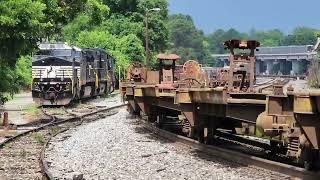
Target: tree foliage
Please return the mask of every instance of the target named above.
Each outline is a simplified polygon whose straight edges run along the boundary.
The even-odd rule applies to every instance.
[[[192,19],[189,15],[178,14],[176,15],[172,15],[169,17],[167,25],[169,30],[169,37],[171,44],[171,52],[181,55],[181,59],[180,63],[183,63],[188,60],[192,59],[197,60],[202,64],[206,65],[213,64],[213,60],[210,55],[209,48],[209,42],[205,41],[205,37],[202,31],[201,31],[196,28]]]
[[[27,54],[37,47],[36,46],[43,34],[45,28],[50,26],[50,23],[45,23],[45,15],[43,12],[46,7],[43,3],[37,1],[29,0],[5,0],[0,3],[0,59],[2,64],[9,64],[10,66],[14,66],[16,61],[19,56]]]
[[[46,34],[47,36],[52,38],[52,35],[59,35],[60,33],[61,28],[70,21],[72,21],[79,13],[84,11],[87,0],[76,0],[78,1],[70,0],[42,0],[40,1],[46,5],[46,7],[44,11],[43,11],[46,16],[45,17],[47,22],[51,22],[49,23],[53,25],[46,30]],[[59,37],[60,36],[56,36],[55,38]]]
[[[162,0],[48,0],[2,0],[0,4],[0,80],[0,95],[6,92],[16,92],[19,88],[28,86],[31,82],[31,55],[36,49],[39,42],[45,38],[51,41],[66,41],[72,45],[88,48],[93,47],[107,49],[117,60],[117,66],[124,70],[131,62],[136,61],[144,62],[145,58],[144,52],[145,42],[145,19],[148,9],[161,8],[159,12],[150,11],[148,15],[149,35],[149,44],[152,56],[152,62],[156,62],[154,56],[161,52],[171,52],[176,53],[182,57],[181,63],[190,59],[199,60],[201,64],[214,66],[214,60],[210,55],[216,53],[226,53],[223,46],[224,41],[230,39],[255,39],[260,41],[263,46],[294,45],[314,44],[320,33],[315,29],[304,27],[298,27],[290,34],[286,34],[277,29],[266,31],[258,31],[254,29],[247,33],[242,33],[233,28],[226,30],[219,29],[207,35],[196,27],[191,17],[187,15],[168,15],[168,0]]]
[[[278,29],[275,29],[267,31],[257,31],[253,29],[248,33],[240,33],[234,29],[230,29],[226,31],[220,29],[215,31],[207,36],[207,40],[210,45],[210,51],[213,53],[226,53],[223,46],[223,42],[229,39],[252,39],[260,41],[262,46],[276,46],[299,45],[312,45],[316,43],[318,30],[314,29],[305,27],[296,27],[292,33],[287,35],[282,32]]]
[[[116,36],[104,31],[84,31],[79,34],[76,44],[78,47],[93,48],[101,48],[105,49],[111,53],[116,59],[116,65],[122,69],[126,69],[130,63],[137,61],[144,62],[144,49],[140,40],[136,35],[132,34],[119,38]]]
[[[133,34],[137,36],[138,37],[142,37],[143,35],[143,31],[144,27],[143,22],[137,22],[133,21],[130,17],[128,17],[120,14],[116,14],[111,16],[106,20],[101,23],[101,24],[97,29],[101,31],[105,31],[110,33],[119,37],[125,36],[131,34]]]

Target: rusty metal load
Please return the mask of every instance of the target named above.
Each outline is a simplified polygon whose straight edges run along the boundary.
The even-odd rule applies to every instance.
[[[135,62],[131,64],[130,64],[128,68],[128,72],[127,76],[128,80],[136,82],[146,82],[146,69],[143,64],[142,64],[139,62]]]
[[[230,67],[212,69],[203,67],[196,60],[189,60],[181,66],[175,63],[181,58],[177,55],[158,54],[159,69],[154,71],[144,69],[146,75],[146,81],[122,82],[121,91],[129,103],[130,112],[144,117],[149,121],[159,124],[171,122],[175,124],[180,123],[181,133],[205,143],[214,142],[214,135],[218,128],[229,130],[236,134],[254,136],[270,140],[270,146],[274,149],[281,149],[285,156],[307,167],[314,165],[319,159],[320,127],[320,91],[310,91],[306,93],[296,92],[290,87],[284,91],[283,87],[288,81],[284,79],[276,79],[269,81],[257,83],[255,68],[256,59],[255,54],[256,48],[260,46],[259,42],[252,40],[248,41],[230,40],[224,43],[226,48],[230,50]]]

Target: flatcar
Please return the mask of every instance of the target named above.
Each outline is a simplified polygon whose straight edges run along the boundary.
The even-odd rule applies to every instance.
[[[114,72],[115,60],[108,52],[102,49],[81,49],[76,47],[72,47],[64,43],[57,43],[53,44],[45,43],[39,45],[39,51],[33,56],[32,63],[32,76],[33,80],[32,85],[32,95],[34,102],[40,105],[44,105],[48,106],[53,105],[67,105],[73,100],[77,100],[85,98],[89,98],[101,95],[106,95],[114,92],[115,80]]]
[[[273,154],[277,154],[287,158],[289,163],[294,163],[308,169],[319,168],[320,156],[320,90],[299,90],[295,87],[285,88],[284,84],[274,82],[271,86],[271,90],[257,84],[256,79],[255,65],[256,61],[255,52],[260,43],[256,41],[229,40],[225,42],[226,48],[230,50],[229,62],[230,66],[222,69],[211,76],[194,61],[189,61],[182,67],[183,73],[177,76],[175,63],[180,59],[178,55],[161,54],[157,56],[160,65],[158,70],[154,71],[143,68],[134,71],[145,75],[144,81],[125,82],[121,83],[121,92],[128,102],[128,109],[130,113],[141,116],[161,127],[177,130],[189,137],[204,143],[212,144],[215,140],[218,130],[223,129],[238,136],[255,136],[269,141],[268,147]]]

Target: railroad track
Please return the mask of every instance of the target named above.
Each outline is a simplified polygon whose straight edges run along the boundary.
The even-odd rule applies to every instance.
[[[302,75],[300,76],[286,75],[258,75],[255,77],[262,78],[279,78],[294,79],[304,79],[307,77]]]
[[[48,173],[46,164],[43,160],[43,155],[45,147],[48,142],[52,136],[54,136],[75,126],[81,125],[84,122],[90,122],[99,119],[103,116],[103,117],[115,114],[117,109],[124,107],[127,104],[119,105],[107,108],[103,108],[97,109],[88,113],[83,113],[78,115],[71,113],[65,110],[65,112],[71,115],[71,117],[63,119],[49,113],[46,109],[42,109],[42,111],[45,115],[50,117],[50,122],[41,124],[37,126],[33,127],[29,127],[29,129],[13,136],[0,143],[0,147],[1,149],[0,153],[9,154],[13,156],[18,156],[27,154],[34,157],[30,159],[38,161],[39,157],[42,165],[42,171],[47,178],[51,180],[50,174]],[[34,134],[36,132],[42,136],[37,137],[42,139],[44,146],[39,147],[39,144],[33,142],[35,137]],[[16,179],[12,176],[23,179],[30,179],[30,177],[21,175],[21,177],[19,177],[19,173],[15,172],[17,175],[9,174],[11,179]],[[22,171],[26,171],[19,162],[15,165],[20,167],[18,168],[22,168]],[[12,158],[8,157],[2,156],[3,159],[0,160],[6,162],[11,161],[4,158]],[[9,145],[9,149],[6,148],[9,144],[13,144],[13,146],[17,146],[19,148],[11,148]],[[50,131],[56,126],[59,130],[53,133]],[[39,178],[41,172],[36,175],[34,175],[31,179]],[[2,171],[4,175],[6,170],[6,167],[3,169],[0,168],[0,175]],[[85,118],[89,118],[95,115],[99,115],[93,118],[96,119],[85,120]],[[24,148],[20,153],[20,147],[23,148],[25,147],[29,152],[25,152]],[[29,161],[23,162],[21,160],[21,163],[29,163]],[[10,168],[14,169],[17,167],[11,167],[9,164]],[[5,177],[0,176],[0,180]],[[29,150],[35,148],[31,151]]]
[[[204,153],[225,159],[229,161],[246,165],[250,165],[258,167],[291,176],[292,178],[311,179],[320,179],[320,172],[314,172],[306,170],[306,169],[287,164],[269,160],[259,157],[247,154],[234,150],[223,148],[217,146],[209,145],[202,144],[195,140],[161,129],[143,120],[140,121],[143,122],[143,127],[161,137],[167,139],[171,141],[180,143],[187,146],[194,148]]]
[[[290,165],[273,161],[258,157],[246,154],[233,150],[223,148],[215,146],[207,145],[202,144],[192,139],[169,132],[158,128],[151,124],[144,121],[145,120],[140,120],[142,123],[144,128],[149,131],[152,132],[158,136],[183,145],[186,146],[191,147],[209,155],[215,156],[216,157],[220,157],[229,161],[245,165],[249,165],[258,167],[262,168],[283,174],[289,175],[293,178],[310,179],[315,179],[320,178],[319,172],[317,173],[305,170],[305,169]],[[45,173],[49,179],[54,179],[48,169],[49,169],[47,162],[45,160],[45,150],[50,140],[50,138],[43,147],[41,154],[41,161],[43,165]],[[64,132],[70,128],[63,129],[59,133]],[[121,105],[121,106],[115,108],[123,107],[125,105]]]

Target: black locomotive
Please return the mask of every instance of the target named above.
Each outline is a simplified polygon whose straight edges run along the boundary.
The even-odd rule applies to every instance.
[[[113,93],[115,85],[114,66],[115,68],[115,60],[109,53],[102,49],[80,49],[75,47],[71,47],[63,43],[57,43],[55,44],[40,44],[39,48],[40,50],[33,56],[32,67],[32,75],[33,79],[32,88],[32,97],[35,102],[40,105],[67,105],[73,100],[94,97],[100,95]]]

